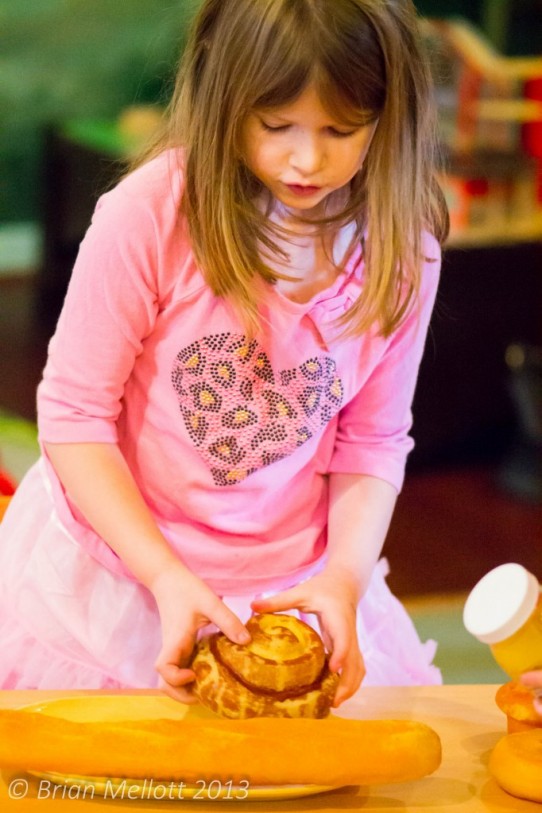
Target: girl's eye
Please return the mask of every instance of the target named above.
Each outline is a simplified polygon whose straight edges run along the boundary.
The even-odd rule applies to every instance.
[[[327,127],[327,132],[332,136],[336,138],[347,138],[353,135],[357,132],[357,129],[346,131],[339,130],[334,127]],[[260,124],[265,131],[276,133],[283,132],[289,129],[289,125],[271,125],[260,119]]]
[[[337,138],[347,138],[355,134],[357,131],[356,129],[348,131],[340,131],[335,128],[331,127],[329,129],[330,134]]]
[[[261,125],[264,130],[271,132],[279,132],[284,131],[288,129],[288,125],[277,125],[273,126],[268,124],[262,120],[260,120]]]

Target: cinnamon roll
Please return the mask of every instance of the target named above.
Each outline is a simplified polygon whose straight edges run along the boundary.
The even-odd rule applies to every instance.
[[[328,715],[339,678],[330,672],[327,657],[320,636],[308,625],[296,617],[283,614],[264,613],[252,617],[246,624],[252,639],[246,646],[233,643],[221,632],[202,639],[196,646],[191,666],[196,676],[195,691],[201,703],[221,716],[237,719],[262,716],[323,718]]]

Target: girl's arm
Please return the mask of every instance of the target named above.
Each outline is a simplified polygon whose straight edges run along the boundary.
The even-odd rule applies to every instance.
[[[148,588],[157,602],[162,628],[162,647],[155,665],[169,694],[185,702],[191,701],[191,695],[180,687],[195,679],[192,670],[185,668],[191,655],[198,629],[213,622],[232,640],[242,643],[250,636],[241,622],[207,586],[187,568],[175,554],[157,526],[117,445],[112,443],[44,443],[46,451],[68,495],[89,523],[121,559],[138,581]]]
[[[329,486],[328,563],[326,569],[349,577],[358,594],[356,605],[363,596],[368,586],[374,568],[380,556],[391,520],[397,497],[397,491],[390,483],[375,477],[361,474],[336,473],[329,476]]]
[[[319,619],[324,641],[331,654],[330,669],[342,672],[334,701],[336,707],[355,693],[366,673],[359,648],[356,625],[358,604],[369,584],[370,578],[383,546],[397,496],[395,488],[385,481],[368,475],[336,473],[330,475],[330,497],[328,527],[328,556],[326,565],[322,572],[293,588],[271,597],[253,602],[254,610],[275,612],[295,607],[303,612],[316,614]]]
[[[330,475],[327,563],[323,575],[330,579],[339,593],[344,593],[348,608],[346,615],[340,603],[330,606],[325,622],[333,653],[330,663],[331,669],[341,671],[341,678],[335,699],[335,705],[339,705],[356,691],[365,673],[362,656],[359,647],[356,624],[358,604],[368,588],[373,570],[380,556],[388,530],[397,498],[397,490],[386,481],[368,475],[336,473]]]
[[[136,485],[118,446],[112,443],[45,443],[44,448],[68,495],[98,535],[102,537],[121,559],[137,580],[150,589],[156,578],[167,567],[181,564],[160,532]]]

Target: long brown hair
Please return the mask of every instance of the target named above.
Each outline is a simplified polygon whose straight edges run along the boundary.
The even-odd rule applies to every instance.
[[[429,68],[420,44],[415,10],[410,0],[204,0],[194,21],[182,59],[163,133],[145,155],[145,160],[170,146],[184,147],[185,190],[180,208],[187,221],[196,258],[214,294],[228,298],[242,315],[249,330],[258,326],[258,302],[264,288],[260,281],[274,282],[280,277],[265,261],[266,251],[286,258],[276,244],[277,231],[256,203],[261,186],[243,162],[243,126],[250,111],[284,105],[295,100],[311,82],[315,84],[323,104],[338,120],[357,121],[368,114],[378,117],[378,124],[362,168],[351,182],[349,200],[340,213],[318,223],[322,227],[356,221],[357,227],[351,253],[366,233],[364,244],[365,273],[362,294],[343,319],[347,333],[358,334],[377,322],[381,335],[390,335],[404,319],[419,290],[422,258],[421,231],[430,230],[442,243],[447,233],[447,211],[434,176],[436,149],[434,110]]]

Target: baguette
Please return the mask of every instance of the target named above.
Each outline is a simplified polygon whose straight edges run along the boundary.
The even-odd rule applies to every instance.
[[[0,766],[39,772],[47,771],[85,776],[160,779],[190,783],[215,780],[239,782],[244,780],[253,785],[312,784],[332,786],[402,782],[418,779],[436,770],[441,761],[441,744],[438,736],[429,726],[413,721],[376,720],[366,721],[329,718],[325,720],[268,718],[234,721],[225,719],[197,720],[176,720],[166,719],[131,722],[75,722],[25,710],[0,710]]]

